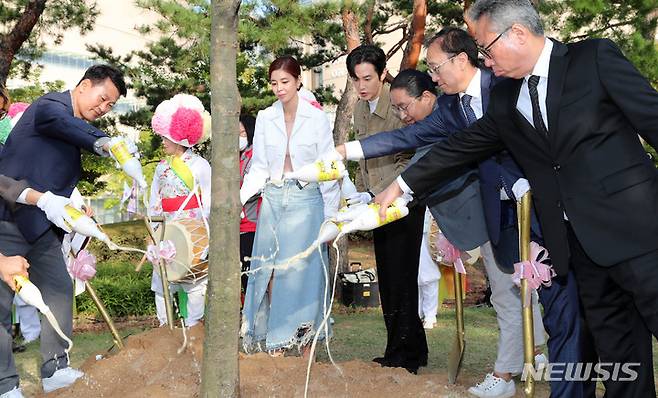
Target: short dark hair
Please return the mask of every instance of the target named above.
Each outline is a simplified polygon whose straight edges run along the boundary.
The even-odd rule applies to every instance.
[[[404,89],[410,97],[418,98],[426,91],[430,92],[432,94],[437,95],[436,83],[432,79],[427,73],[424,73],[414,69],[405,69],[397,75],[391,84],[390,90],[399,89]]]
[[[247,136],[249,145],[252,145],[253,141],[255,126],[256,119],[252,115],[248,114],[244,114],[240,116],[239,121],[241,122],[245,129]]]
[[[347,57],[346,63],[349,75],[353,78],[356,78],[355,69],[356,65],[364,63],[372,64],[379,77],[381,76],[386,68],[386,56],[383,50],[376,46],[368,44],[364,44],[352,50]]]
[[[127,92],[126,84],[125,82],[123,73],[117,68],[109,65],[101,64],[96,64],[88,68],[78,84],[79,86],[84,80],[89,79],[92,83],[94,85],[103,83],[106,79],[110,79],[117,89],[121,96],[126,96]]]
[[[299,62],[292,56],[288,55],[284,55],[274,60],[270,65],[269,69],[268,78],[271,78],[272,73],[277,70],[282,70],[288,73],[297,79],[301,74],[301,68]]]
[[[480,65],[480,61],[478,57],[478,48],[476,43],[472,36],[464,30],[456,27],[444,27],[427,41],[426,47],[428,47],[435,42],[439,45],[442,51],[448,54],[456,55],[462,52],[466,54],[472,66],[477,67]]]

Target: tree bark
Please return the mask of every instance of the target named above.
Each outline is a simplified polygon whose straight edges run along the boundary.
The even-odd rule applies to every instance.
[[[427,0],[414,0],[413,5],[413,14],[410,31],[407,43],[400,66],[400,70],[409,69],[416,69],[424,39],[427,11]]]
[[[375,0],[368,0],[366,10],[366,20],[364,26],[364,32],[365,42],[368,44],[374,44],[373,34],[372,29],[372,23],[374,15]],[[345,23],[344,26],[345,28]]]
[[[24,42],[28,39],[34,27],[45,10],[47,0],[32,0],[27,3],[24,11],[12,29],[8,33],[0,35],[0,63],[0,84],[5,85],[11,65],[15,55],[21,47]]]
[[[336,145],[344,143],[347,139],[348,134],[351,129],[353,110],[357,100],[357,96],[350,78],[348,77],[346,81],[344,92],[337,107],[336,115],[333,132],[333,137]],[[342,24],[347,44],[347,54],[360,45],[360,37],[358,25],[358,18],[353,9],[353,4],[351,0],[346,0],[341,11]],[[332,280],[337,267],[340,272],[344,272],[348,271],[348,257],[349,249],[348,240],[345,238],[338,243],[338,249],[341,253],[340,264],[336,264],[336,255],[333,248],[329,250],[330,260],[330,280]]]
[[[238,397],[240,393],[238,359],[240,307],[239,217],[240,208],[239,195],[239,169],[237,133],[239,129],[240,97],[237,86],[236,60],[238,47],[237,34],[238,12],[241,0],[212,0],[211,51],[211,89],[213,94],[211,102],[212,126],[212,197],[210,223],[209,281],[208,285],[201,387],[201,396],[205,398],[226,397]]]
[[[333,132],[334,140],[337,145],[345,142],[348,134],[351,128],[353,111],[357,98],[351,79],[348,77],[346,81],[345,89],[337,108]],[[347,54],[360,45],[360,39],[357,16],[352,8],[352,1],[344,1],[343,9],[341,11],[342,22],[347,44]]]

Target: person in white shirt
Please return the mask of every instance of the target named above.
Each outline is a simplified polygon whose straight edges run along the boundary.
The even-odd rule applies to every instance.
[[[269,70],[271,87],[278,100],[271,106],[259,112],[256,121],[251,166],[243,181],[239,196],[243,204],[256,193],[262,192],[262,202],[257,225],[249,278],[244,305],[242,330],[243,344],[246,352],[264,350],[277,355],[294,348],[305,352],[317,332],[320,338],[327,338],[324,328],[318,330],[328,303],[327,274],[327,253],[324,246],[304,258],[298,258],[288,264],[288,260],[308,248],[317,237],[322,222],[336,213],[339,200],[339,190],[336,182],[308,183],[283,178],[284,173],[296,170],[312,162],[333,147],[333,139],[327,114],[299,96],[301,70],[298,62],[292,56],[282,56],[271,63]]]

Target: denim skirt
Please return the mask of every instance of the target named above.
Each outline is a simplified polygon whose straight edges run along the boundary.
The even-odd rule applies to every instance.
[[[328,263],[326,247],[323,245],[304,258],[289,260],[307,249],[316,239],[324,219],[324,205],[318,183],[310,183],[302,188],[295,180],[287,180],[279,184],[269,183],[265,185],[255,236],[250,269],[255,272],[249,275],[245,298],[241,331],[245,352],[268,351],[279,349],[300,348],[312,341],[328,308],[330,291],[327,281]],[[325,328],[319,331],[321,339],[325,338]],[[271,294],[268,298],[267,290],[271,279]]]

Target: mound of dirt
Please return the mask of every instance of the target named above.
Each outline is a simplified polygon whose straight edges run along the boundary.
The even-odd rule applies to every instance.
[[[183,341],[181,330],[170,331],[165,328],[153,329],[126,339],[124,349],[113,355],[100,359],[91,358],[82,365],[85,376],[69,388],[46,395],[46,397],[104,397],[108,398],[155,397],[162,398],[199,397],[203,343],[203,327],[194,327],[188,331],[189,346],[182,354],[177,353]],[[402,369],[383,368],[376,364],[357,361],[339,363],[340,371],[329,363],[314,363],[311,372],[309,396],[314,397],[457,397],[468,396],[462,386],[449,385],[445,374],[427,373],[415,376]],[[303,397],[307,362],[299,357],[271,357],[265,353],[240,357],[241,396],[246,397]]]

